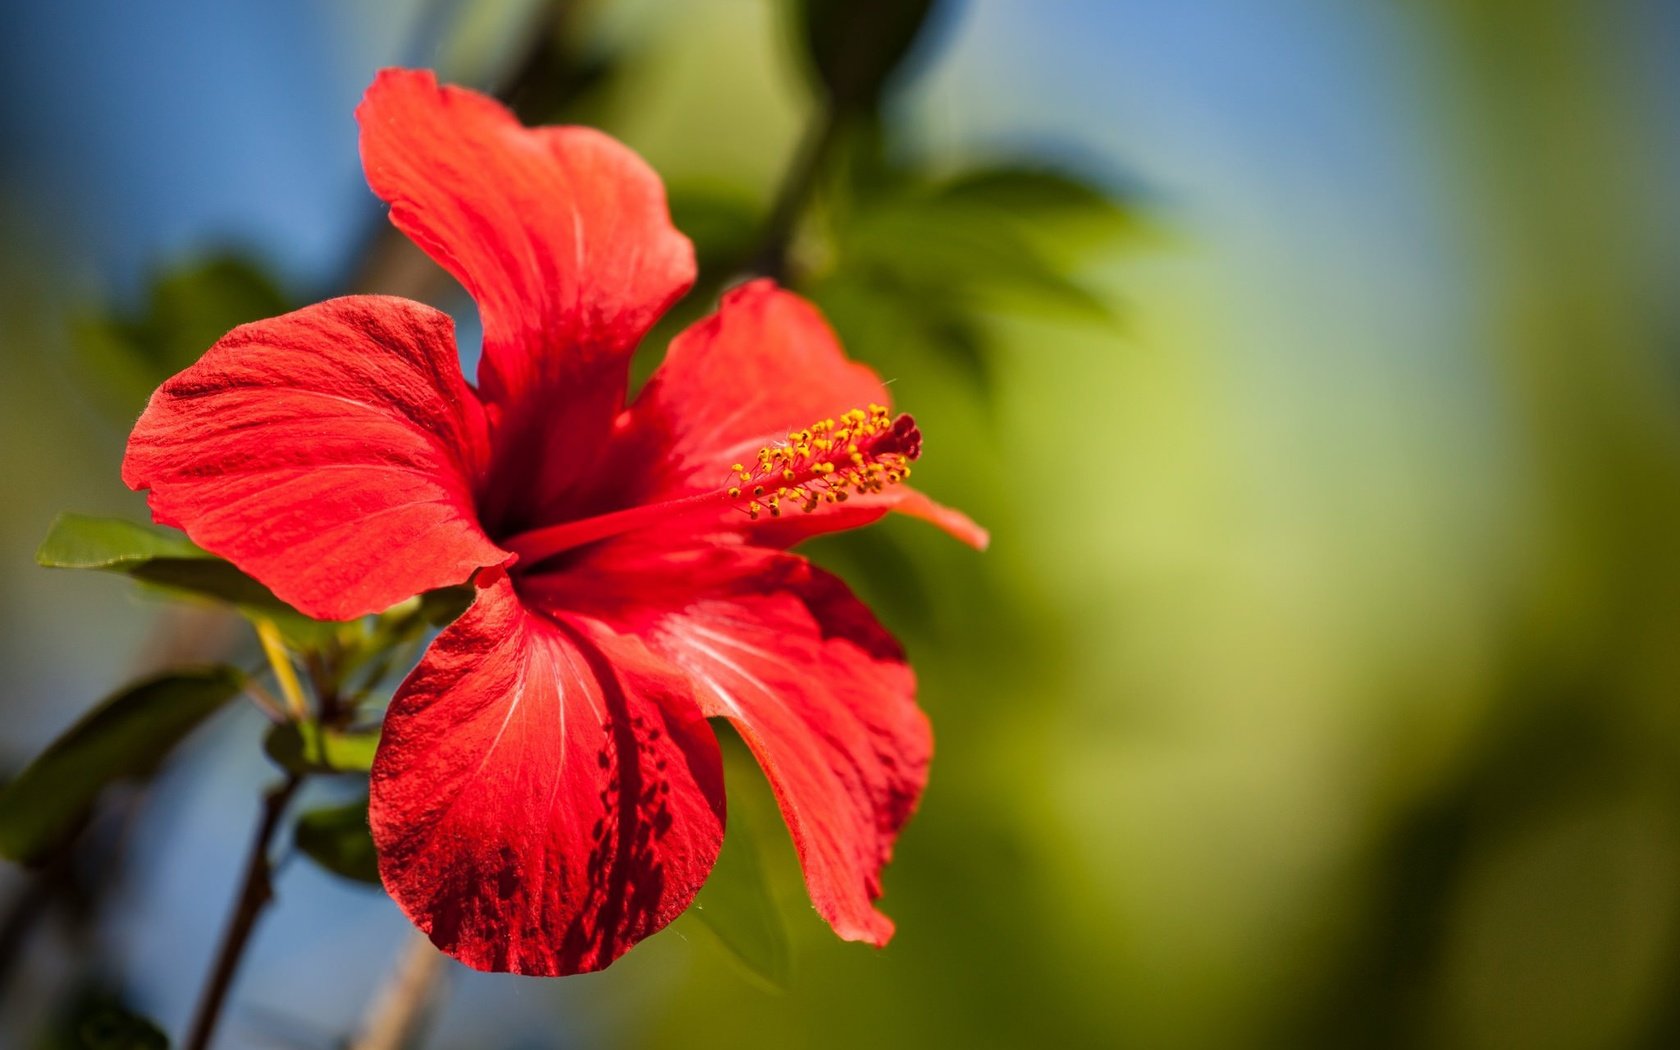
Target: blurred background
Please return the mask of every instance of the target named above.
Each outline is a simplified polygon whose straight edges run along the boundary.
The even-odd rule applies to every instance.
[[[589,122],[629,142],[661,172],[702,263],[701,285],[651,341],[646,360],[741,273],[771,267],[823,305],[853,354],[879,367],[928,434],[924,489],[991,526],[993,549],[980,556],[911,521],[821,542],[811,553],[847,576],[910,648],[939,741],[932,783],[885,879],[898,936],[884,952],[837,941],[808,907],[786,837],[766,839],[774,899],[792,945],[778,990],[688,916],[602,974],[556,981],[479,975],[450,964],[420,1045],[432,1048],[611,1046],[1663,1047],[1680,1045],[1680,178],[1680,8],[1659,0],[1206,0],[961,0],[875,4],[622,0],[255,4],[27,1],[0,6],[0,653],[0,770],[14,771],[103,695],[141,670],[250,644],[222,619],[140,598],[125,580],[36,568],[31,554],[60,509],[146,518],[117,476],[124,438],[148,391],[233,325],[344,291],[394,290],[455,311],[469,365],[478,339],[470,301],[388,229],[360,174],[352,109],[378,66],[421,65],[509,100],[529,122]],[[147,790],[121,794],[89,854],[40,876],[0,868],[0,1046],[68,1046],[66,1022],[89,1002],[125,1004],[178,1036],[186,1025],[228,910],[268,765],[257,711],[240,707],[197,733]],[[380,892],[288,862],[223,1018],[220,1047],[344,1046],[404,954],[409,926]]]

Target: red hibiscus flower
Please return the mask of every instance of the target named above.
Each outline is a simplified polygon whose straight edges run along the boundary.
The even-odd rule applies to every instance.
[[[671,224],[659,179],[625,147],[588,128],[525,128],[494,101],[411,71],[383,71],[358,109],[364,170],[395,224],[472,292],[484,325],[477,389],[461,376],[448,316],[419,303],[383,296],[344,297],[236,329],[156,392],[129,440],[123,479],[148,493],[154,516],[247,571],[304,613],[331,620],[370,614],[429,589],[473,580],[475,603],[437,638],[391,702],[371,780],[370,820],[387,891],[441,949],[476,968],[555,976],[601,968],[685,910],[709,872],[721,843],[725,813],[719,750],[705,718],[729,718],[763,765],[789,825],[815,907],[842,937],[885,944],[893,924],[873,906],[892,844],[924,786],[932,741],[901,649],[843,583],[785,549],[816,533],[862,525],[893,509],[931,520],[978,547],[985,533],[902,484],[921,446],[914,422],[888,412],[886,388],[868,368],[849,362],[813,307],[764,280],[730,291],[716,313],[681,334],[648,387],[626,405],[628,356],[653,323],[694,281],[692,246]]]

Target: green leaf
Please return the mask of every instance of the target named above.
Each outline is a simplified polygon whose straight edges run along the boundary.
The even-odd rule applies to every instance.
[[[119,573],[158,586],[208,596],[239,605],[294,612],[263,585],[224,560],[196,546],[182,534],[118,519],[63,513],[55,521],[36,554],[36,563],[49,568],[91,569]]]
[[[294,840],[298,849],[328,871],[348,879],[377,886],[381,884],[378,872],[377,857],[368,824],[368,799],[364,797],[351,803],[315,809],[300,815],[294,830]]]
[[[237,606],[244,612],[273,620],[289,640],[305,647],[318,644],[342,625],[309,619],[279,599],[268,588],[230,563],[196,546],[181,533],[117,519],[64,512],[56,519],[36,554],[36,563],[49,568],[88,569],[117,573],[169,592],[211,598]]]
[[[153,560],[209,559],[214,557],[196,546],[182,534],[149,527],[122,520],[64,512],[56,519],[36,555],[37,563],[46,567],[90,569],[124,572]]]
[[[720,742],[724,744],[731,802],[729,822],[723,847],[710,875],[690,910],[749,973],[775,990],[786,990],[791,980],[791,954],[786,928],[772,892],[761,840],[761,819],[757,807],[746,796],[755,791],[763,795],[762,777],[744,746],[735,745],[729,732],[720,732]]]
[[[264,748],[269,757],[283,768],[296,773],[367,773],[371,768],[380,737],[378,730],[356,732],[323,727],[313,722],[289,722],[273,726],[265,737]]]
[[[189,732],[243,688],[244,676],[234,668],[220,666],[168,672],[136,683],[109,697],[44,751],[0,792],[0,855],[28,864],[43,861],[79,829],[102,787],[121,778],[150,775]]]

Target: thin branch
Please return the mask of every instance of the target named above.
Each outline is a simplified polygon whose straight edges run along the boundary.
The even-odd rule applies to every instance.
[[[268,792],[254,833],[237,904],[225,931],[186,1044],[187,1050],[206,1050],[212,1037],[228,992],[260,915],[273,896],[268,852],[271,840],[287,805],[302,782],[302,776],[293,773],[288,779]]]
[[[785,284],[788,276],[789,252],[801,215],[807,206],[818,177],[839,135],[843,122],[841,109],[831,101],[824,99],[785,176],[761,236],[760,245],[750,269]]]
[[[255,680],[247,680],[244,688],[245,696],[271,721],[277,724],[289,721],[289,717],[278,701],[268,690]]]
[[[399,1050],[412,1044],[428,1016],[433,996],[444,972],[445,956],[434,947],[425,936],[415,932],[410,938],[389,978],[365,1016],[358,1034],[347,1050]]]

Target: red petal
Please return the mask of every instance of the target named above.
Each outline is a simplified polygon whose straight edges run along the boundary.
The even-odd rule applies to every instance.
[[[525,128],[503,106],[477,93],[451,86],[439,87],[430,71],[384,70],[376,77],[358,111],[364,169],[374,192],[391,204],[391,220],[468,289],[478,303],[486,335],[478,379],[486,400],[512,411],[515,443],[538,444],[521,454],[565,475],[561,461],[575,464],[579,437],[597,441],[622,404],[630,353],[659,316],[690,287],[696,274],[692,246],[671,224],[660,179],[632,151],[600,132],[580,127]],[[541,412],[547,425],[533,427],[525,412]],[[571,478],[536,479],[552,490]]]
[[[673,341],[669,354],[631,410],[634,429],[662,461],[653,498],[668,498],[717,487],[733,462],[752,460],[758,449],[816,421],[873,403],[891,404],[887,389],[870,367],[848,360],[834,333],[813,305],[767,280],[756,280],[726,292],[717,312],[690,327]],[[755,542],[784,547],[815,534],[865,524],[898,507],[937,524],[966,542],[983,547],[985,532],[964,516],[901,486],[874,495],[773,521],[767,518],[753,528]]]
[[[813,305],[765,278],[736,287],[724,294],[718,310],[678,335],[632,411],[640,423],[661,433],[669,456],[664,483],[673,491],[692,491],[716,487],[719,474],[735,461],[748,459],[769,440],[778,439],[817,420],[872,403],[888,403],[888,391],[870,367],[847,360],[836,336]]]
[[[900,513],[932,524],[977,550],[984,551],[989,545],[990,539],[989,532],[962,512],[934,501],[919,491],[908,490],[892,509]]]
[[[636,642],[592,625],[554,621],[524,605],[504,576],[481,591],[473,608],[441,634],[392,702],[371,780],[370,820],[386,890],[442,950],[477,969],[557,976],[600,969],[685,910],[710,870],[722,839],[724,807],[718,746],[684,683]]]
[[[893,934],[892,922],[871,905],[881,894],[880,872],[925,783],[931,751],[931,730],[914,700],[915,682],[899,646],[841,581],[793,555],[740,546],[664,554],[623,550],[620,563],[580,565],[575,571],[528,581],[548,601],[593,610],[645,638],[651,648],[687,672],[704,713],[731,719],[764,767],[790,828],[815,907],[842,937],[882,945]],[[617,576],[617,608],[601,582]]]
[[[823,505],[810,514],[801,513],[785,514],[779,519],[762,518],[750,526],[753,542],[768,546],[786,548],[820,534],[864,526],[880,519],[890,510],[932,524],[973,548],[983,551],[990,545],[989,532],[960,511],[939,503],[917,490],[900,484],[873,495],[852,496],[846,504],[837,506]]]
[[[122,475],[130,488],[148,489],[155,518],[184,529],[195,542],[235,563],[307,615],[338,620],[377,611],[425,590],[461,582],[478,569],[509,557],[485,536],[475,517],[473,491],[488,456],[484,410],[459,372],[450,318],[421,304],[390,297],[361,296],[337,299],[232,330],[196,363],[157,390],[130,437]]]

